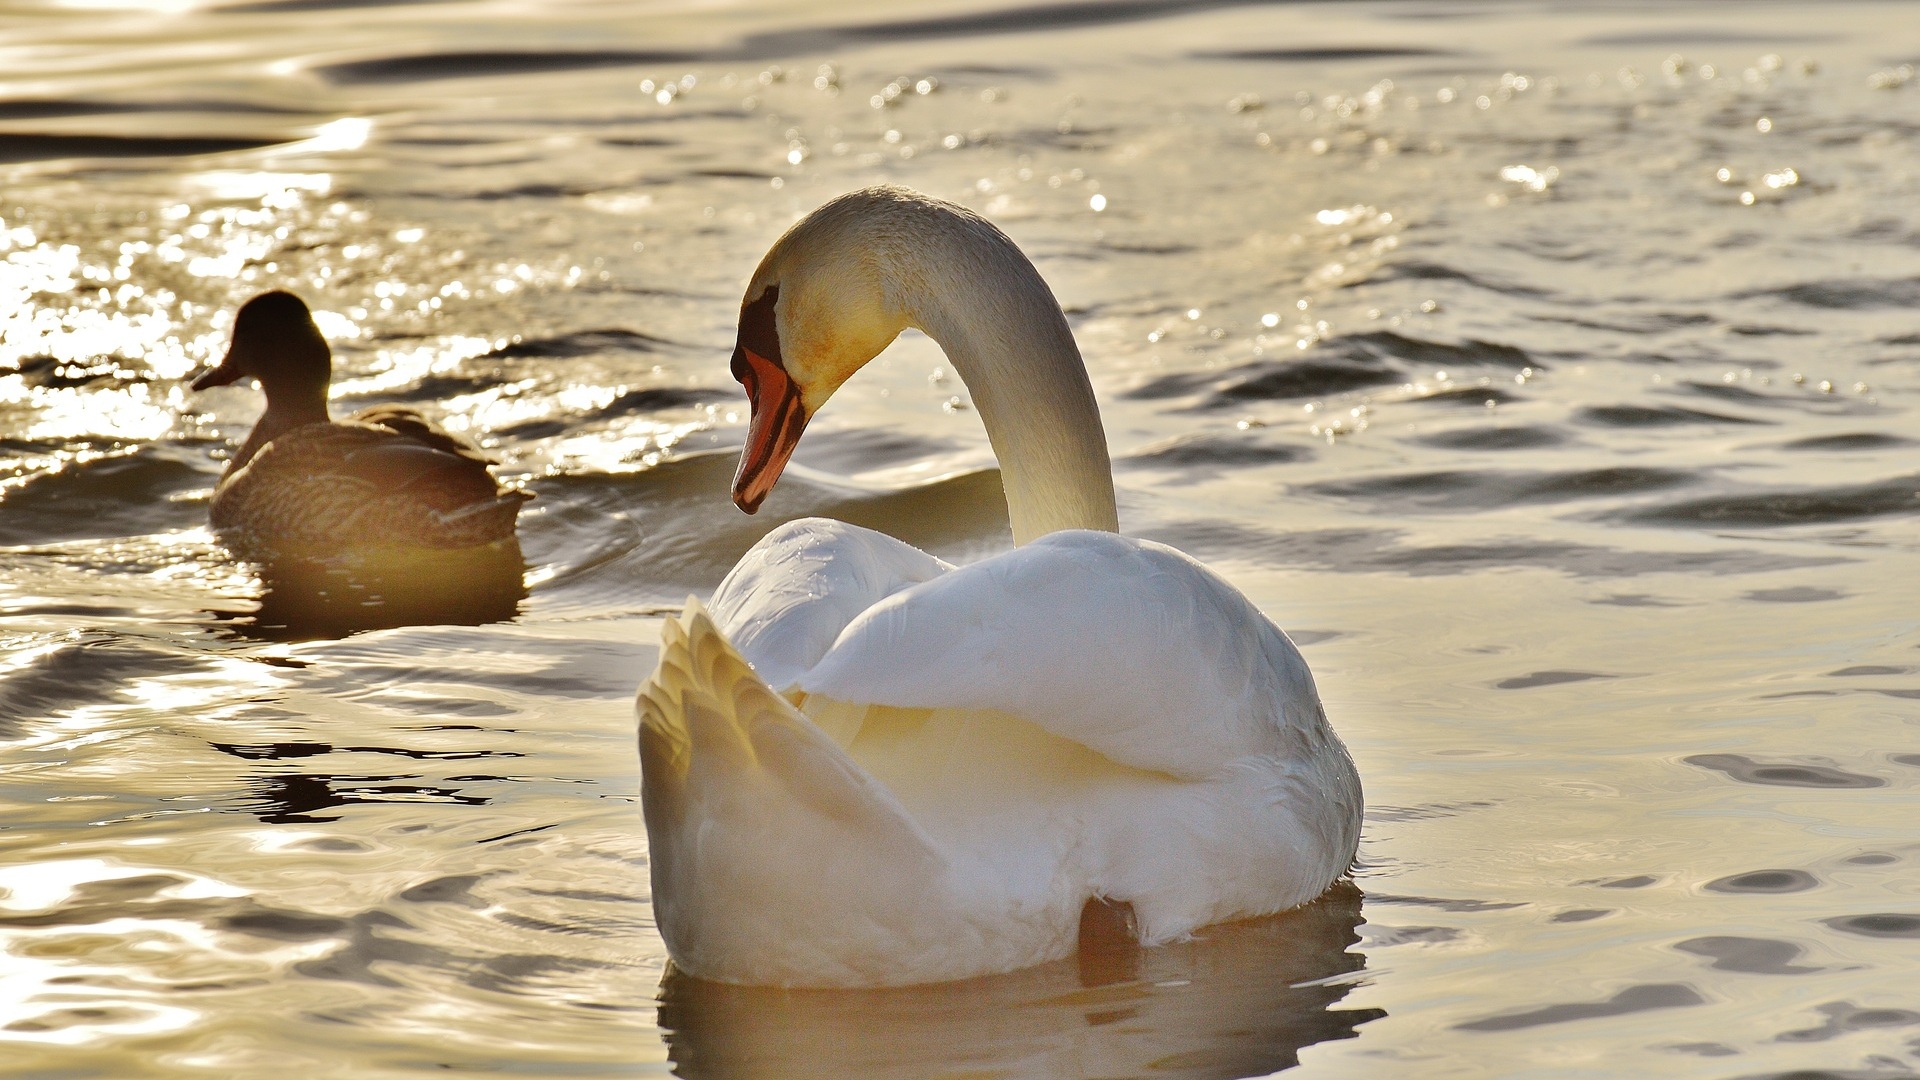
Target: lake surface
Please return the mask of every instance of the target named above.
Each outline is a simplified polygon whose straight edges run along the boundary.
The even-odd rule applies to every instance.
[[[973,12],[957,4],[414,3],[4,0],[0,30],[0,1074],[24,1077],[1124,1077],[1636,1077],[1911,1076],[1920,1059],[1920,126],[1920,8],[1899,4],[1191,3],[1125,0]],[[822,512],[886,530],[957,561],[1006,548],[1005,509],[979,420],[933,344],[910,335],[836,396],[757,518],[726,499],[745,403],[726,371],[742,284],[788,222],[841,190],[888,180],[975,206],[1024,245],[1068,309],[1107,417],[1125,528],[1207,559],[1296,636],[1367,784],[1368,819],[1353,885],[1292,916],[1210,930],[1191,942],[958,985],[865,995],[734,990],[671,977],[650,913],[631,697],[650,669],[661,612],[712,589],[736,556],[778,520]],[[521,519],[527,579],[466,597],[342,579],[305,589],[231,560],[203,527],[210,488],[261,404],[248,387],[189,394],[185,381],[222,351],[234,306],[269,286],[301,291],[336,346],[336,408],[405,401],[475,434],[538,496]]]

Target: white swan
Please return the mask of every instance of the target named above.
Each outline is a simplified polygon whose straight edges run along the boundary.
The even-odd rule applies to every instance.
[[[1007,971],[1073,954],[1088,901],[1130,905],[1139,940],[1158,944],[1214,922],[1277,912],[1314,899],[1351,865],[1360,824],[1361,784],[1345,748],[1326,722],[1308,667],[1282,632],[1227,582],[1175,549],[1118,535],[1110,466],[1095,399],[1063,313],[1036,269],[1001,231],[966,208],[885,186],[842,195],[794,225],[765,256],[746,291],[733,367],[751,396],[752,422],[733,497],[751,513],[771,490],[809,418],[843,382],[909,326],[935,338],[970,390],[1000,462],[1017,549],[958,569],[888,536],[827,519],[802,519],[777,528],[743,557],[713,596],[711,617],[696,603],[665,626],[658,668],[640,693],[643,792],[656,920],[677,968],[729,983],[829,987],[908,985]]]

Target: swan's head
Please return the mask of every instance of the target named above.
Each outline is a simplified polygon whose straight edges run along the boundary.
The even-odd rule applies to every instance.
[[[273,290],[253,297],[238,310],[229,347],[220,364],[198,376],[190,386],[194,391],[231,384],[247,378],[258,378],[271,406],[276,399],[287,401],[324,395],[331,376],[331,354],[325,340],[314,323],[307,305],[295,294]]]
[[[777,482],[809,419],[841,385],[896,338],[910,322],[896,298],[904,267],[897,253],[912,231],[900,211],[928,204],[925,197],[900,189],[872,188],[837,198],[802,219],[775,243],[756,270],[743,299],[731,371],[748,392],[751,409],[749,434],[733,487],[734,502],[748,514],[756,511]]]

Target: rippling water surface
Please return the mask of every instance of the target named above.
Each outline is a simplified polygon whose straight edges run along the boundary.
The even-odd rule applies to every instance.
[[[1920,19],[1912,5],[1090,2],[969,13],[959,6],[571,3],[5,2],[0,11],[0,1060],[17,1076],[1057,1076],[1618,1076],[1909,1075],[1920,1063],[1920,542],[1920,84],[1911,84]],[[1029,250],[1068,308],[1107,416],[1126,528],[1208,559],[1297,636],[1367,783],[1369,815],[1355,884],[1294,915],[962,986],[860,995],[733,990],[670,978],[649,910],[631,695],[651,666],[660,610],[709,589],[775,520],[827,512],[966,560],[1009,544],[998,479],[967,393],[928,340],[910,336],[837,395],[760,517],[740,516],[724,495],[745,417],[725,367],[742,283],[768,242],[794,217],[845,188],[899,181],[979,208]],[[203,527],[210,486],[260,406],[257,390],[185,391],[248,294],[275,285],[304,293],[337,347],[336,407],[405,401],[477,436],[539,496],[521,520],[527,579],[457,603],[345,578],[298,584],[231,561]]]

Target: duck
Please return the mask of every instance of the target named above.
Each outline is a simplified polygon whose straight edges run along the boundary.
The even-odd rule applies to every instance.
[[[335,558],[378,550],[427,552],[516,543],[517,514],[531,493],[499,484],[489,471],[490,461],[473,443],[440,428],[415,409],[396,405],[373,406],[336,422],[329,413],[332,354],[306,303],[292,292],[274,290],[254,296],[238,309],[228,350],[221,361],[190,383],[195,392],[255,378],[266,395],[266,408],[242,445],[233,454],[210,499],[210,520],[215,533],[243,557]]]
[[[897,186],[845,193],[803,217],[777,240],[752,275],[742,302],[731,370],[748,394],[751,418],[731,497],[752,514],[772,491],[809,421],[843,383],[908,327],[932,337],[969,391],[1001,470],[1014,547],[958,567],[879,532],[817,517],[776,526],[738,561],[711,596],[664,620],[656,668],[637,694],[642,800],[655,920],[676,971],[718,983],[861,989],[926,984],[1007,972],[1074,956],[1091,921],[1147,947],[1183,939],[1208,925],[1278,913],[1311,902],[1350,871],[1357,849],[1363,790],[1350,754],[1328,722],[1307,663],[1282,630],[1222,576],[1173,547],[1121,534],[1107,445],[1092,385],[1063,311],[1034,265],[998,227],[967,208]]]

